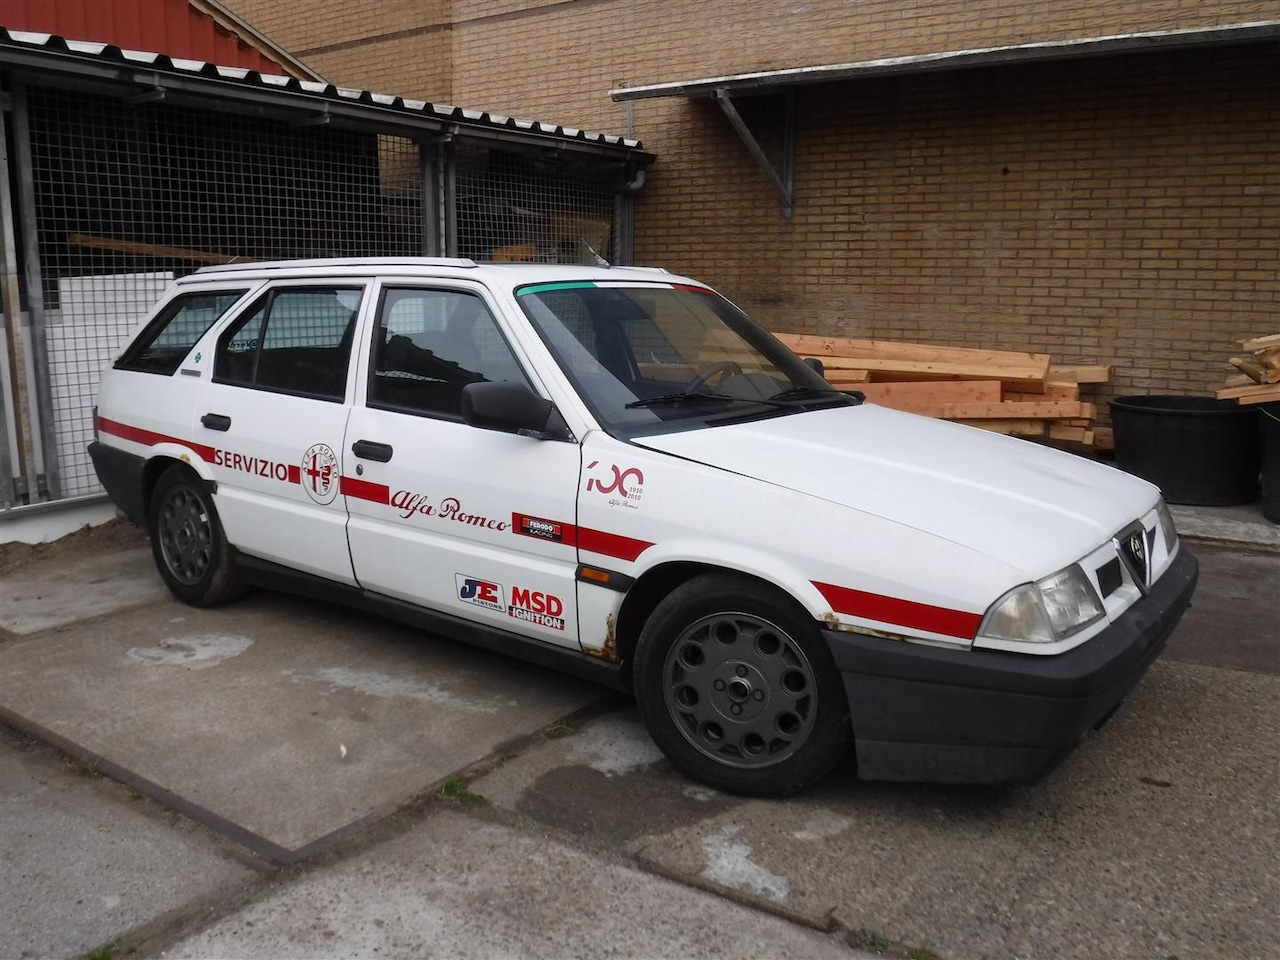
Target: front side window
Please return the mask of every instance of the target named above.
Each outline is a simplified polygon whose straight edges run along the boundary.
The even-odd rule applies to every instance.
[[[526,285],[516,291],[519,304],[589,408],[607,430],[622,437],[707,426],[857,402],[830,387],[823,378],[727,301],[706,289],[668,284],[571,282]]]
[[[344,399],[348,365],[363,289],[340,287],[289,288],[273,289],[253,303],[219,338],[215,359],[214,381],[332,400]]]
[[[115,364],[117,369],[172,375],[199,340],[247,291],[239,289],[198,292],[182,295],[175,298],[151,321]]]
[[[528,381],[482,298],[464,291],[405,288],[388,288],[383,293],[374,339],[368,397],[371,406],[460,419],[462,389],[469,383],[487,381]]]

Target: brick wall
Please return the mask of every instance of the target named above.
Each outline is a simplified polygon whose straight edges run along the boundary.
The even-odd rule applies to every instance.
[[[637,210],[637,259],[698,275],[774,327],[1048,351],[1065,362],[1115,362],[1117,392],[1203,393],[1225,376],[1233,338],[1280,329],[1280,48],[1266,45],[824,85],[800,92],[796,216],[785,221],[770,190],[714,104],[677,98],[634,103],[635,132],[657,156]],[[997,45],[1276,19],[1280,3],[1208,0],[1046,0],[1016,4],[1003,0],[812,0],[803,5],[707,0],[695,4],[634,0],[468,0],[411,4],[398,20],[377,5],[340,0],[285,5],[269,0],[231,0],[235,10],[334,80],[611,132],[625,130],[628,108],[608,99],[609,88],[734,73]],[[779,125],[769,102],[742,104],[771,148]],[[448,96],[435,92],[442,71],[448,75]],[[451,65],[435,60],[446,37]]]
[[[1204,393],[1225,376],[1234,338],[1280,329],[1280,88],[1274,71],[1280,49],[1274,45],[1224,50],[830,85],[800,96],[795,217],[782,219],[776,199],[713,104],[669,100],[665,122],[682,149],[655,166],[640,205],[637,259],[701,276],[773,328],[1052,352],[1064,362],[1114,362],[1117,393]]]

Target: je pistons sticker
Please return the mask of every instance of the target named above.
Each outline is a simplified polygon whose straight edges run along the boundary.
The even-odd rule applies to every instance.
[[[304,453],[301,463],[301,485],[312,500],[320,504],[330,504],[335,498],[339,488],[339,470],[337,458],[331,447],[323,443],[316,443]]]
[[[455,574],[455,580],[458,598],[465,602],[501,612],[506,612],[502,585],[497,583],[479,579],[461,574]]]

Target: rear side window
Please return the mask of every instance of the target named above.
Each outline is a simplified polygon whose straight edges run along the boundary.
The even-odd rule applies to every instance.
[[[116,369],[172,375],[195,344],[214,323],[246,293],[246,288],[186,294],[175,298],[146,327],[115,364]]]
[[[218,382],[339,401],[344,398],[349,356],[364,288],[327,287],[277,288],[257,300],[220,336],[215,355],[214,380]]]

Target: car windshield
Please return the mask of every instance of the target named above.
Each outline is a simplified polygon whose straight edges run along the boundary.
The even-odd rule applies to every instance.
[[[674,284],[620,281],[531,284],[515,291],[523,310],[597,419],[612,434],[624,437],[717,425],[857,402],[829,386],[822,377],[726,300],[704,288]]]

